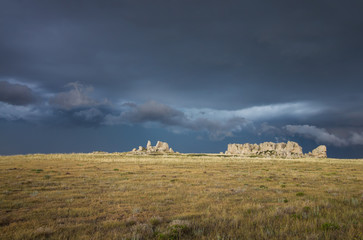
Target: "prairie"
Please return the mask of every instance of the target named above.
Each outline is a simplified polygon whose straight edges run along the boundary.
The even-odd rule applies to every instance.
[[[125,153],[98,153],[94,154],[44,154],[0,156],[0,239],[311,239],[363,239],[363,159],[282,159],[244,158],[202,154],[142,155],[129,155]]]

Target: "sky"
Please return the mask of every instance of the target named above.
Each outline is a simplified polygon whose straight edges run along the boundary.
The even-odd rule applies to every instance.
[[[153,145],[159,140],[168,142],[175,151],[218,153],[226,150],[228,143],[252,143],[297,141],[306,153],[321,144],[327,145],[329,157],[344,158],[363,158],[363,2],[359,0],[344,1],[288,0],[225,1],[203,0],[118,0],[96,1],[0,0],[0,154],[55,153],[105,151],[112,152],[128,151],[151,140]]]

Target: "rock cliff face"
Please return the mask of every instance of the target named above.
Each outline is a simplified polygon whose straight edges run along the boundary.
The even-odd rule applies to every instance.
[[[150,141],[148,141],[146,147],[147,148],[145,148],[141,146],[140,145],[138,149],[134,148],[132,151],[132,152],[139,153],[153,153],[157,152],[162,153],[174,153],[173,149],[169,147],[168,143],[159,141],[157,143],[155,146],[152,146]]]
[[[275,157],[290,158],[315,157],[322,158],[327,158],[326,151],[326,146],[322,145],[312,151],[312,153],[307,154],[303,154],[301,146],[295,142],[289,141],[286,143],[280,143],[266,142],[259,144],[251,144],[247,143],[243,144],[228,144],[227,150],[225,154],[237,155],[248,156]]]

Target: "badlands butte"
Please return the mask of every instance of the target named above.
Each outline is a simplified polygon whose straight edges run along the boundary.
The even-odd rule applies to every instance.
[[[266,142],[259,144],[249,144],[251,143],[237,144],[238,143],[229,144],[225,153],[220,153],[227,155],[236,155],[246,157],[261,157],[284,158],[327,158],[327,149],[325,145],[321,145],[316,148],[308,153],[304,154],[301,146],[297,143],[292,141],[288,141],[287,143],[282,142],[280,143]],[[134,148],[131,152],[137,154],[141,154],[164,153],[164,154],[171,153],[175,153],[173,149],[169,147],[169,143],[158,141],[156,145],[152,146],[150,141],[148,141],[146,147],[139,146],[138,148]]]

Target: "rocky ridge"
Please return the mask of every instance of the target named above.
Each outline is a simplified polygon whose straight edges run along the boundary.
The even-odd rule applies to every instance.
[[[262,157],[270,157],[293,158],[313,157],[318,158],[327,158],[327,151],[326,146],[322,145],[319,146],[311,152],[304,154],[300,145],[295,142],[289,141],[286,143],[280,143],[266,142],[259,144],[251,144],[247,143],[243,144],[228,144],[227,150],[224,154],[235,155],[239,155],[253,157],[261,156]]]
[[[146,148],[139,146],[138,149],[134,148],[133,150],[132,148],[132,152],[137,153],[174,153],[173,149],[169,147],[168,143],[160,141],[157,141],[157,144],[154,146],[152,146],[150,140],[147,143]]]

